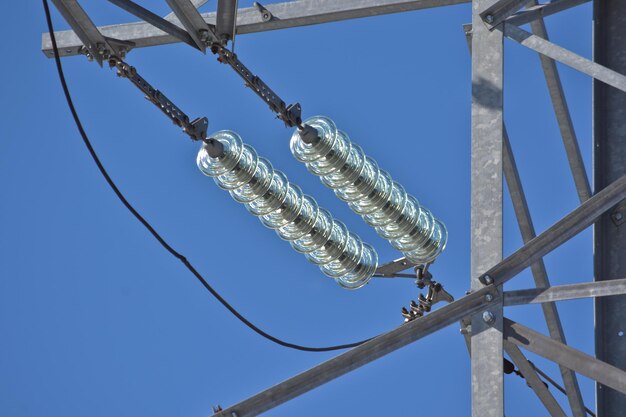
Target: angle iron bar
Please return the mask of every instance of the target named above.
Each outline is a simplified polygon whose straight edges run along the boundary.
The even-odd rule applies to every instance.
[[[535,21],[571,8],[592,1],[590,0],[558,0],[550,3],[542,4],[537,4],[512,15],[504,21],[508,24],[519,26]]]
[[[255,7],[242,8],[237,11],[237,35],[326,23],[345,20],[438,7],[469,3],[469,0],[302,0],[271,4],[265,6],[276,18],[266,22]],[[177,37],[166,33],[150,24],[145,22],[132,23],[103,26],[98,28],[103,35],[117,39],[135,42],[135,48],[139,48],[181,42]],[[54,32],[62,57],[80,54],[76,50],[83,44],[73,31]],[[42,34],[42,49],[46,56],[51,57],[52,46],[49,34]],[[216,12],[201,14],[205,21],[210,25],[216,25]],[[174,23],[178,20],[171,19]]]
[[[216,32],[217,36],[224,40],[230,40],[234,42],[237,14],[237,0],[218,0],[216,14]]]
[[[503,106],[503,37],[500,31],[491,31],[483,22],[480,12],[499,2],[494,0],[474,0],[472,9],[471,70],[472,89],[471,116],[471,253],[470,283],[472,291],[482,288],[484,284],[480,280],[481,272],[502,261],[502,199],[503,195],[502,174]],[[471,355],[471,369],[472,417],[501,417],[504,413],[504,376],[502,363],[503,351],[502,318],[503,309],[501,303],[486,310],[470,316],[472,331],[470,335]]]
[[[513,25],[505,23],[497,28],[504,26],[504,34],[509,38],[516,41],[522,45],[537,52],[573,68],[596,79],[614,87],[622,91],[626,92],[626,76],[594,62],[533,34]]]
[[[535,237],[535,231],[521,183],[509,141],[506,126],[503,126],[503,170],[510,192],[521,233],[525,243]],[[569,388],[568,397],[574,417],[584,417],[584,406],[575,373],[564,367],[559,367],[565,384]],[[557,340],[565,343],[565,336],[555,303],[544,303],[542,308],[550,335]],[[536,286],[546,287],[550,285],[543,261],[540,259],[531,266]],[[463,28],[470,53],[472,52],[472,37],[473,29],[472,24],[464,24]],[[466,330],[463,335],[471,355],[470,336]],[[469,320],[461,321],[461,330],[466,329],[469,324]]]
[[[371,362],[460,320],[467,315],[483,310],[501,302],[495,287],[489,286],[475,292],[432,312],[425,316],[407,323],[373,339],[355,348],[284,381],[214,415],[213,417],[231,417],[235,414],[239,417],[250,417],[258,415]]]
[[[208,0],[190,0],[194,7],[197,9],[199,8],[208,2]],[[172,21],[177,20],[176,14],[173,12],[169,12],[164,18],[165,20]]]
[[[190,34],[175,24],[159,16],[147,9],[130,0],[107,0],[110,2],[143,20],[155,28],[166,33],[180,41],[186,43],[194,48],[199,49],[194,42]],[[121,39],[124,40],[131,40],[129,39]]]
[[[589,198],[592,194],[590,184],[584,164],[570,113],[557,67],[554,60],[542,54],[538,54],[544,74],[559,128],[578,195],[581,203]],[[531,29],[534,34],[544,39],[549,40],[546,26],[542,18],[531,22]],[[536,0],[532,0],[532,3],[536,4]]]
[[[83,9],[76,0],[52,0],[52,2],[76,34],[80,41],[80,46],[71,48],[75,53],[80,53],[81,45],[85,47],[89,53],[98,63],[102,67],[104,58],[105,60],[108,49],[108,54],[117,52],[107,41]]]
[[[536,237],[536,234],[514,156],[512,151],[508,134],[505,127],[503,145],[503,169],[512,203],[524,244],[526,244]],[[578,381],[575,373],[560,365],[560,370],[567,393],[567,397],[574,417],[585,417],[584,404]],[[557,307],[554,303],[543,303],[541,306],[550,336],[561,343],[566,344],[566,338],[560,318]],[[549,287],[550,283],[546,268],[542,258],[530,265],[535,287]]]
[[[507,18],[518,11],[528,3],[528,0],[499,0],[480,13],[480,17],[490,26],[494,27],[503,22]]]
[[[517,366],[523,377],[552,417],[566,417],[566,415],[561,407],[542,380],[539,377],[532,364],[527,359],[518,347],[511,342],[505,341],[504,344],[504,348],[512,360]]]
[[[206,51],[206,40],[217,41],[217,39],[213,34],[212,30],[204,20],[194,5],[190,0],[166,0],[166,1],[186,30],[192,39],[197,48],[204,52]]]
[[[559,246],[589,226],[601,215],[626,197],[626,174],[599,192],[534,239],[529,242],[498,264],[484,273],[480,278],[482,283],[487,283],[486,276],[490,277],[497,286],[506,282],[551,251]]]
[[[503,293],[503,302],[505,306],[521,305],[539,303],[548,303],[558,301],[570,300],[583,298],[598,297],[626,294],[626,279],[613,279],[615,280],[588,282],[590,283],[572,284],[555,286],[543,288],[537,288],[509,291]]]
[[[108,65],[116,67],[118,76],[129,79],[138,89],[144,93],[146,98],[160,110],[176,125],[182,128],[185,133],[193,140],[199,141],[205,139],[207,135],[208,121],[207,117],[197,118],[192,120],[177,106],[162,93],[153,86],[137,73],[136,69],[125,62],[115,58],[111,58]]]
[[[547,359],[567,367],[598,382],[599,383],[612,388],[622,393],[626,394],[626,371],[620,369],[552,339],[509,319],[504,318],[504,336],[506,340]]]

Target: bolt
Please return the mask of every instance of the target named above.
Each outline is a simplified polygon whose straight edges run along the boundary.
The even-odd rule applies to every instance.
[[[494,298],[492,294],[487,294],[485,295],[485,299],[487,302],[491,302],[493,299]]]
[[[485,16],[485,21],[490,24],[493,23],[494,19],[494,16],[490,14],[489,14]]]
[[[463,334],[470,334],[471,332],[471,325],[467,325],[460,328],[460,333]]]
[[[486,285],[490,285],[494,282],[492,277],[488,275],[485,275],[483,278],[484,282]]]
[[[622,220],[623,216],[622,213],[616,213],[614,216],[615,219],[618,220]]]
[[[489,311],[485,311],[482,315],[483,321],[488,324],[491,324],[495,322],[495,317],[493,313]]]

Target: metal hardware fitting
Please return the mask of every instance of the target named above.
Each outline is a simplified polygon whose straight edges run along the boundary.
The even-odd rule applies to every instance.
[[[262,21],[267,22],[273,19],[274,17],[271,12],[258,2],[254,2],[253,5],[258,10],[261,15]]]
[[[301,107],[299,103],[288,105],[260,78],[252,73],[239,59],[235,53],[227,49],[222,45],[214,43],[211,48],[211,52],[218,55],[218,61],[227,64],[236,71],[245,82],[259,97],[265,101],[272,111],[278,114],[278,118],[282,120],[287,127],[297,127],[303,130],[301,115]]]
[[[113,56],[109,58],[109,64],[111,68],[116,67],[118,76],[129,79],[133,84],[145,94],[147,99],[155,105],[175,124],[180,127],[193,140],[202,140],[206,139],[208,124],[208,120],[206,117],[198,118],[190,121],[188,116],[162,93],[156,89],[138,74],[135,68],[123,61],[119,57]]]
[[[416,280],[415,283],[420,290],[428,286],[427,295],[419,294],[417,302],[411,299],[410,308],[402,307],[401,312],[405,322],[408,322],[423,316],[426,313],[431,311],[433,305],[441,301],[450,302],[454,301],[453,296],[443,289],[442,284],[432,280],[432,274],[428,271],[429,263],[415,267]]]
[[[490,285],[494,282],[492,277],[488,275],[486,275],[482,277],[481,282],[486,285]]]
[[[494,314],[490,311],[484,311],[482,315],[483,321],[488,324],[492,324],[495,322],[495,318]]]
[[[626,201],[625,201],[616,206],[614,210],[612,211],[610,215],[613,222],[616,226],[620,226],[622,224],[626,223]]]

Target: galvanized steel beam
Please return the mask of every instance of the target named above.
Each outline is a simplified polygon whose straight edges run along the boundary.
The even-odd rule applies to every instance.
[[[237,14],[237,34],[245,34],[346,20],[423,9],[467,3],[471,0],[305,0],[271,4],[264,7],[276,18],[265,22],[262,15],[256,7],[238,9]],[[139,48],[179,42],[177,38],[145,22],[131,23],[98,27],[102,35],[122,40],[134,42],[135,48]],[[62,31],[55,33],[61,56],[78,55],[77,48],[83,45],[73,31]],[[46,56],[51,57],[52,46],[49,35],[45,32],[42,36],[42,49]],[[205,21],[212,26],[216,24],[216,12],[201,14]],[[177,23],[178,19],[172,19],[172,23]]]
[[[475,291],[485,286],[479,279],[482,273],[502,260],[502,149],[503,127],[503,37],[501,31],[491,31],[482,22],[481,13],[495,4],[495,0],[474,0],[472,7],[472,56],[471,197],[471,289]],[[477,417],[502,417],[504,412],[504,397],[502,359],[503,355],[502,320],[502,305],[498,304],[471,317],[471,362],[472,416]]]
[[[198,49],[191,35],[175,24],[157,15],[149,10],[130,0],[107,0],[110,2],[139,18],[145,21],[150,25],[157,29],[166,33],[178,40]],[[57,37],[57,44],[59,43],[59,39]]]
[[[592,0],[557,0],[549,3],[539,4],[535,1],[535,5],[527,8],[524,10],[512,15],[506,19],[506,23],[520,26],[544,18],[548,16],[591,1]]]
[[[554,60],[542,54],[538,54],[544,74],[552,103],[572,174],[580,202],[587,200],[591,195],[590,183],[587,175],[567,103],[565,97],[561,81],[556,64]],[[531,29],[533,33],[543,39],[548,40],[548,33],[543,19],[536,19],[531,24]],[[550,3],[550,5],[560,3],[563,1],[556,3]],[[532,0],[535,5],[537,0]]]
[[[552,417],[566,417],[566,415],[561,407],[542,380],[540,379],[531,363],[526,358],[518,347],[511,342],[505,341],[504,344],[504,348],[512,360],[517,366],[519,370],[530,387],[535,393]]]
[[[52,0],[52,2],[73,30],[78,40],[74,46],[59,46],[60,51],[62,49],[68,53],[77,54],[79,53],[83,45],[94,59],[102,66],[104,56],[107,52],[112,53],[116,52],[99,31],[95,25],[76,0]],[[51,50],[50,57],[53,57]]]
[[[208,25],[198,11],[193,3],[189,0],[166,0],[166,1],[174,13],[185,28],[195,44],[202,52],[206,52],[206,42],[208,39],[217,40]]]
[[[571,284],[555,286],[544,288],[537,288],[509,291],[504,292],[503,297],[504,306],[524,305],[531,303],[546,303],[583,298],[587,298],[604,297],[608,296],[626,294],[626,279],[617,279],[613,280],[592,282],[579,284]]]
[[[529,0],[497,0],[495,3],[480,13],[481,18],[490,26],[496,26],[514,13],[521,9]]]
[[[208,2],[208,0],[190,0],[193,5],[196,9],[199,8]],[[163,18],[170,21],[177,19],[177,18],[174,12],[170,13]]]
[[[484,273],[480,278],[482,282],[493,282],[497,285],[503,284],[551,251],[592,224],[602,214],[626,197],[626,174],[599,192],[534,239],[529,242],[494,267]]]
[[[465,316],[483,310],[501,302],[496,290],[491,286],[477,291],[426,315],[405,324],[400,327],[373,339],[357,347],[274,386],[237,404],[217,413],[212,417],[232,417],[235,413],[237,417],[250,417],[258,415],[318,387],[428,335],[458,321]],[[502,355],[498,358],[499,368],[502,369]]]
[[[519,174],[507,132],[505,127],[504,134],[503,161],[504,173],[523,242],[527,244],[535,238],[536,234]],[[585,417],[584,405],[578,382],[575,373],[561,365],[560,370],[563,379],[573,416],[578,417]],[[549,333],[552,338],[562,343],[566,343],[565,335],[556,305],[552,303],[543,303],[542,309]],[[531,264],[531,271],[536,286],[541,288],[550,287],[550,283],[546,268],[542,259],[538,259],[535,263]]]
[[[552,339],[511,320],[504,318],[504,336],[506,340],[547,359],[567,367],[600,383],[626,394],[626,371],[622,370],[566,345],[557,342]]]
[[[626,93],[626,76],[594,62],[531,33],[511,24],[504,23],[504,34],[509,38],[518,42],[522,45],[564,64],[622,91]]]

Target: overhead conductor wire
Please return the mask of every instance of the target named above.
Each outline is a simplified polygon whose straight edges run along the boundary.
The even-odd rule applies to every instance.
[[[46,16],[47,24],[54,52],[55,61],[60,82],[62,86],[66,100],[82,139],[98,169],[110,187],[121,202],[132,214],[153,236],[167,251],[185,265],[188,270],[192,273],[211,295],[217,299],[222,305],[244,324],[259,335],[281,346],[297,350],[309,352],[323,352],[347,349],[358,346],[372,339],[371,338],[356,342],[339,345],[322,347],[308,347],[284,341],[267,333],[248,320],[231,305],[216,291],[184,256],[167,243],[147,220],[134,208],[121,192],[107,172],[96,153],[83,127],[73,103],[65,78],[55,37],[48,1],[42,0]]]

